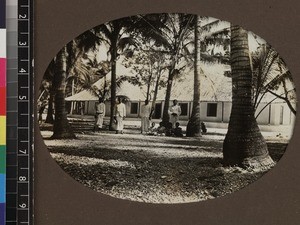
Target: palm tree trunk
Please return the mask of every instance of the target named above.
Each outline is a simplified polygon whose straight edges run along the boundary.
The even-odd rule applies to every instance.
[[[114,117],[113,113],[115,108],[116,98],[116,67],[117,49],[117,45],[116,47],[117,41],[115,40],[113,40],[111,44],[112,44],[111,49],[112,53],[111,58],[111,105],[110,122],[109,129],[112,130],[113,130],[113,123]]]
[[[152,108],[150,116],[152,117],[153,115],[154,109],[155,111],[155,107],[158,91],[160,78],[161,76],[161,72],[162,72],[160,68],[158,71],[158,73],[155,85],[154,91],[152,104]]]
[[[47,116],[45,122],[46,123],[54,124],[52,123],[54,123],[53,114],[53,102],[54,96],[53,87],[51,87],[49,96],[48,107]]]
[[[103,92],[101,93],[103,93],[101,97],[104,99],[102,100],[105,100],[107,89],[106,76],[105,74],[104,79]]]
[[[248,37],[248,33],[239,26],[231,26],[231,57],[232,79],[232,107],[228,129],[223,145],[223,156],[224,164],[232,166],[236,165],[238,166],[255,168],[259,169],[263,168],[267,168],[275,164],[269,155],[266,142],[261,133],[254,115],[254,109],[252,99],[252,74],[249,55]]]
[[[193,104],[192,115],[187,125],[187,129],[186,136],[191,137],[197,137],[201,136],[201,132],[200,111],[200,44],[199,33],[198,20],[198,16],[195,16],[195,21],[194,36],[195,40],[194,53],[194,85]]]
[[[166,94],[165,98],[165,102],[163,111],[163,115],[162,122],[165,127],[169,122],[169,118],[170,119],[168,111],[169,111],[169,107],[171,94],[173,82],[173,75],[175,66],[175,62],[173,66],[172,64],[172,68],[169,69],[168,81],[167,86]]]
[[[71,86],[72,90],[71,88],[72,96],[75,94],[75,89],[74,91],[75,85],[74,84],[74,80],[72,80],[72,88]],[[74,109],[74,101],[71,102],[71,108],[70,113],[72,116]]]
[[[75,138],[75,136],[68,122],[65,101],[66,78],[66,71],[67,67],[66,62],[66,47],[65,47],[58,53],[57,58],[57,64],[58,68],[55,74],[54,75],[54,79],[53,79],[55,91],[55,118],[53,130],[53,134],[52,139],[64,139]]]

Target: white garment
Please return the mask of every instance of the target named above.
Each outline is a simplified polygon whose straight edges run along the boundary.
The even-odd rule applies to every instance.
[[[172,124],[172,128],[175,128],[176,127],[176,123],[179,119],[179,117],[181,113],[181,108],[178,104],[176,105],[171,106],[168,112],[170,116],[170,121]],[[178,114],[176,115],[171,115],[173,114]]]
[[[96,103],[95,107],[96,115],[96,126],[98,126],[100,128],[104,127],[103,126],[103,121],[105,114],[105,105],[102,101],[102,103]]]
[[[117,125],[116,130],[118,131],[122,131],[124,129],[123,118],[124,117],[116,116]]]
[[[103,127],[104,115],[100,114],[98,114],[96,120],[96,125],[100,128],[102,128]]]
[[[124,103],[119,103],[121,104],[117,104],[115,110],[115,116],[118,117],[118,116],[122,117],[126,117],[126,107]]]
[[[174,113],[176,113],[179,117],[181,113],[181,107],[177,104],[178,105],[174,105],[170,107],[168,112],[170,115]]]
[[[151,105],[149,104],[145,105],[144,103],[141,107],[140,116],[143,117],[149,117],[151,112]]]
[[[95,105],[95,110],[97,114],[103,114],[105,117],[105,104],[102,102],[103,103],[99,103]]]
[[[150,131],[149,130],[149,126],[150,124],[149,117],[142,117],[141,120],[141,131],[142,133]]]
[[[117,104],[115,108],[115,114],[117,122],[117,126],[116,130],[118,131],[122,131],[124,128],[123,120],[125,116],[126,118],[126,107],[124,103],[119,103],[121,104]]]

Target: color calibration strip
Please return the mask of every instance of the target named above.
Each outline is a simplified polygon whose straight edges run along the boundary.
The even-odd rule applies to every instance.
[[[0,225],[5,225],[5,218],[6,200],[5,195],[6,197],[6,4],[5,0],[0,0]]]
[[[7,171],[6,176],[6,224],[8,225],[13,224],[17,224],[17,169],[18,171],[17,162],[17,126],[18,122],[17,111],[17,87],[18,83],[17,62],[17,43],[18,37],[17,33],[18,29],[17,13],[18,9],[17,4],[17,0],[6,0],[6,18],[7,40],[7,163],[6,167]]]

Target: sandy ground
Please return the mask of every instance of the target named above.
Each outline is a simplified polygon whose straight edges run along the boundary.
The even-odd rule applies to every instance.
[[[85,132],[77,135],[77,140],[51,140],[52,131],[41,131],[45,141],[52,156],[66,173],[84,185],[97,191],[114,197],[144,202],[159,203],[175,203],[192,202],[210,199],[237,191],[261,177],[267,171],[261,172],[248,171],[238,168],[224,168],[221,163],[222,157],[222,145],[225,135],[221,132],[212,132],[199,138],[185,138],[141,135],[137,130],[125,130],[125,134],[115,134],[107,131],[99,133]],[[277,135],[269,135],[267,138],[270,155],[277,162],[285,151],[287,140]]]

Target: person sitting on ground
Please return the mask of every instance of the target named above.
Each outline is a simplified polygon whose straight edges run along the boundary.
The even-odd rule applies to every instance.
[[[165,126],[164,128],[162,121],[161,123],[160,121],[159,126],[157,129],[157,134],[160,135],[164,135],[166,130]]]
[[[205,133],[203,134],[207,133],[207,129],[205,123],[203,122],[201,122],[201,129],[202,133]]]
[[[178,122],[176,122],[175,126],[176,126],[173,130],[174,135],[177,137],[183,137],[182,128],[178,126],[180,126],[180,123]]]
[[[172,123],[170,122],[168,122],[166,126],[165,135],[168,136],[173,136],[173,134]]]
[[[155,122],[152,122],[150,127],[149,128],[148,132],[146,133],[149,135],[155,135],[156,137],[157,133],[157,129],[155,129]]]

